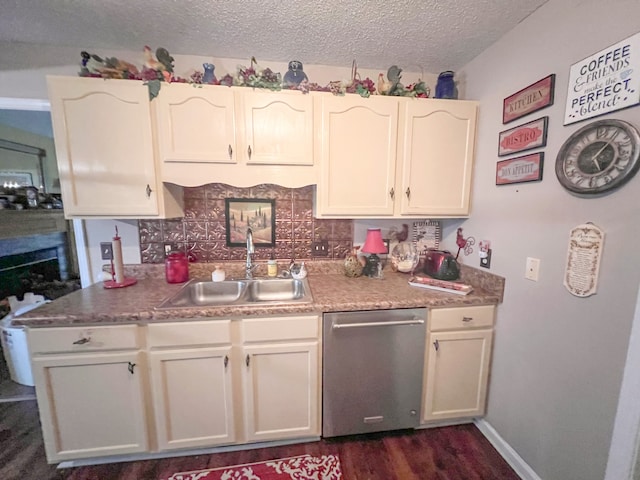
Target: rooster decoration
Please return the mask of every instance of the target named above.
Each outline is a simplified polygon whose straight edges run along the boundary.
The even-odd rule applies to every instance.
[[[457,260],[461,250],[464,250],[465,255],[467,256],[473,252],[473,248],[472,247],[475,243],[475,238],[473,237],[463,238],[463,229],[458,227],[456,235],[456,242],[458,249],[455,259]]]

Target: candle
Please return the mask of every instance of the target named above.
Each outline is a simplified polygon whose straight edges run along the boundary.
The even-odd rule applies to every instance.
[[[113,238],[112,244],[115,278],[115,282],[119,284],[123,283],[125,278],[124,275],[124,269],[122,251],[121,239],[118,234],[118,230],[116,225],[115,229],[117,234]]]

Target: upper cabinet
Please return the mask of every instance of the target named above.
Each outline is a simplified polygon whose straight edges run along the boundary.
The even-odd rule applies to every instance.
[[[317,97],[315,108],[316,121],[322,126],[319,153],[321,172],[316,203],[316,216],[329,218],[400,217],[463,217],[469,215],[471,178],[474,155],[477,103],[468,101],[373,97],[366,99],[354,95],[340,98],[325,95]]]
[[[55,144],[66,218],[127,218],[153,218],[182,216],[181,191],[178,187],[163,185],[157,175],[147,86],[135,81],[109,81],[70,77],[47,77]]]
[[[314,163],[313,103],[311,97],[294,91],[276,92],[218,86],[195,86],[174,83],[163,85],[159,95],[152,103],[155,115],[163,180],[187,186],[194,186],[212,182],[220,182],[240,186],[250,186],[261,183],[272,183],[293,187],[316,183],[316,169]]]
[[[401,177],[399,214],[404,215],[419,215],[457,217],[468,216],[470,209],[470,191],[474,153],[477,107],[476,102],[433,99],[404,102],[402,106],[398,162],[401,168]]]
[[[395,174],[398,120],[398,100],[391,97],[373,97],[365,99],[355,95],[341,97],[326,94],[316,96],[315,115],[321,134],[320,146],[318,152],[321,171],[317,189],[316,216],[356,217],[367,216],[389,216],[393,214],[395,193]]]

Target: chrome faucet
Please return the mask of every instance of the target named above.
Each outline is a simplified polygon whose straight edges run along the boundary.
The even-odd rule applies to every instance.
[[[253,271],[255,267],[252,261],[252,256],[254,253],[254,248],[252,230],[248,226],[246,234],[246,246],[247,252],[246,257],[245,278],[249,279],[253,278]]]

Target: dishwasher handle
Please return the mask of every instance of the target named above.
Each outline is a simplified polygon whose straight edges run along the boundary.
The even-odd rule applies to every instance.
[[[332,329],[359,328],[366,327],[388,326],[409,325],[420,325],[425,323],[424,319],[416,318],[410,320],[385,321],[381,322],[369,322],[349,323],[345,324],[333,323],[332,325]]]

